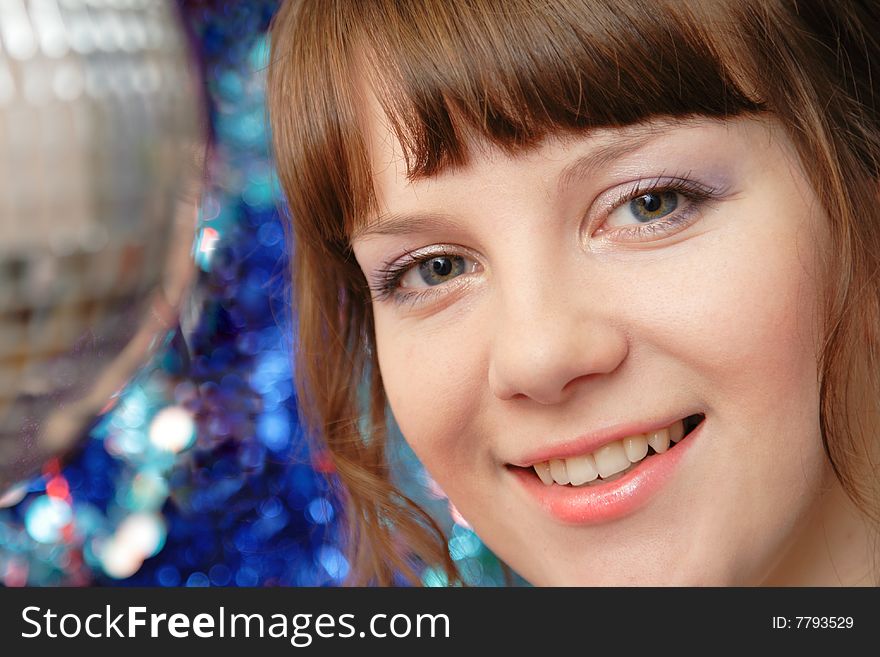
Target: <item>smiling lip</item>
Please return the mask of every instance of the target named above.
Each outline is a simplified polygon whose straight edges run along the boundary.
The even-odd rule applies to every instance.
[[[672,476],[681,460],[690,447],[701,435],[705,422],[705,417],[702,422],[672,448],[661,454],[656,454],[641,461],[630,471],[623,476],[612,481],[591,486],[544,485],[531,468],[512,467],[508,469],[519,481],[526,493],[554,518],[566,524],[598,524],[619,518],[634,512],[649,502]],[[553,458],[560,458],[556,455],[565,452],[553,451]],[[534,462],[542,460],[538,457]]]
[[[604,445],[624,438],[641,434],[647,434],[668,427],[678,420],[691,415],[673,417],[659,421],[651,421],[633,422],[607,427],[560,444],[548,447],[543,447],[510,464],[520,467],[526,467],[553,459],[563,459],[592,453]]]

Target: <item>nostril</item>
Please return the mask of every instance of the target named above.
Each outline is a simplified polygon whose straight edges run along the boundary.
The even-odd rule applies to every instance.
[[[604,375],[614,372],[625,359],[628,352],[628,342],[625,334],[618,328],[594,316],[595,309],[580,310],[572,307],[565,311],[525,305],[515,314],[500,313],[493,336],[488,365],[488,383],[494,396],[505,401],[526,399],[545,406],[562,404],[573,397],[583,387],[590,387]]]

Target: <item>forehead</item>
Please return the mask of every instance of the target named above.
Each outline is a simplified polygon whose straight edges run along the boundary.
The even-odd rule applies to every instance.
[[[477,133],[468,134],[466,143],[469,157],[462,164],[451,164],[430,175],[413,174],[404,145],[376,94],[371,91],[364,95],[362,121],[373,188],[381,214],[402,197],[417,195],[421,191],[468,179],[481,178],[488,183],[493,178],[503,180],[505,168],[531,168],[539,175],[552,177],[560,186],[580,173],[600,171],[603,166],[661,140],[672,133],[709,126],[733,128],[736,122],[706,116],[658,117],[624,126],[596,128],[578,131],[562,130],[550,134],[535,144],[513,150],[496,145]],[[677,143],[694,143],[678,135]]]
[[[383,190],[442,180],[476,159],[506,155],[522,158],[552,142],[589,133],[597,136],[601,129],[654,122],[660,117],[714,116],[723,118],[764,109],[760,94],[745,93],[735,63],[747,59],[740,52],[732,63],[723,54],[720,22],[703,14],[700,3],[675,3],[655,17],[656,3],[644,4],[645,9],[574,3],[571,8],[551,3],[535,6],[530,0],[518,11],[489,12],[469,20],[470,4],[438,2],[431,12],[421,2],[403,16],[389,3],[391,14],[379,20],[367,10],[361,30],[349,41],[343,74],[332,76],[338,97],[352,115],[328,115],[330,142],[342,152],[341,177],[334,177],[337,194],[349,192],[354,202],[343,218],[349,238],[374,214]]]
[[[549,136],[533,147],[510,152],[484,141],[474,142],[469,160],[461,166],[445,168],[431,176],[410,176],[401,142],[374,98],[368,127],[373,190],[376,201],[375,211],[355,228],[352,241],[372,236],[404,234],[432,230],[432,222],[451,222],[460,211],[465,216],[480,216],[492,198],[511,208],[520,201],[530,204],[556,199],[581,198],[586,188],[598,192],[602,185],[648,176],[696,174],[720,186],[732,176],[792,176],[804,183],[807,177],[793,142],[773,114],[747,115],[723,119],[705,116],[661,117],[617,128],[603,128]]]

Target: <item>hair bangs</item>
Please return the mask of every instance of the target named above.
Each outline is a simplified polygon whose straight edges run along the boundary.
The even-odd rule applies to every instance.
[[[576,134],[602,127],[621,127],[654,118],[699,115],[722,117],[765,110],[760,67],[732,45],[748,20],[749,2],[690,3],[649,0],[593,0],[589,2],[535,2],[531,0],[422,0],[414,3],[391,0],[331,0],[292,3],[275,30],[296,35],[280,49],[273,48],[270,87],[276,95],[271,101],[287,108],[272,121],[277,157],[287,163],[281,181],[298,206],[310,208],[309,215],[322,220],[298,225],[298,240],[317,244],[336,243],[341,251],[354,233],[377,210],[366,136],[365,93],[374,93],[403,151],[408,177],[415,179],[467,164],[472,146],[484,142],[511,154],[535,146],[550,135]],[[312,192],[298,199],[303,188]]]
[[[593,128],[626,126],[660,116],[704,115],[722,117],[763,110],[762,101],[736,83],[745,76],[725,62],[716,43],[722,24],[731,24],[720,13],[709,22],[694,15],[686,4],[649,1],[569,3],[540,3],[506,0],[406,3],[378,0],[364,3],[365,50],[376,93],[402,148],[410,178],[429,176],[467,163],[469,144],[481,140],[511,153],[534,146],[549,134],[582,132]]]

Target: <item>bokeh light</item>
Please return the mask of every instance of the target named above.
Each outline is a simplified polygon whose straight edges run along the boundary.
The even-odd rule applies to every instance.
[[[25,526],[30,537],[39,542],[49,544],[58,542],[62,539],[64,530],[71,522],[73,515],[70,505],[65,501],[46,495],[42,495],[33,500],[28,507],[25,516]]]
[[[170,406],[158,412],[150,424],[149,433],[150,442],[157,448],[176,453],[188,448],[192,445],[196,437],[195,423],[190,412],[180,406]]]
[[[93,428],[83,450],[62,467],[57,465],[0,496],[0,583],[6,586],[40,585],[175,586],[334,586],[343,583],[351,568],[341,542],[344,512],[331,487],[332,464],[325,454],[310,454],[298,417],[291,361],[292,340],[288,273],[290,246],[278,209],[283,203],[270,154],[264,97],[269,48],[266,31],[279,0],[180,0],[205,72],[213,140],[208,165],[208,187],[202,194],[192,252],[200,273],[178,328],[169,334],[159,355],[108,404],[108,412]],[[449,533],[449,550],[472,585],[496,585],[503,581],[499,564],[459,516],[452,517],[445,494],[432,482],[392,427],[397,449],[396,468],[407,494],[425,505]],[[424,585],[446,586],[443,574],[430,568],[421,573]],[[154,84],[147,69],[139,84]],[[62,86],[78,82],[61,79]]]

